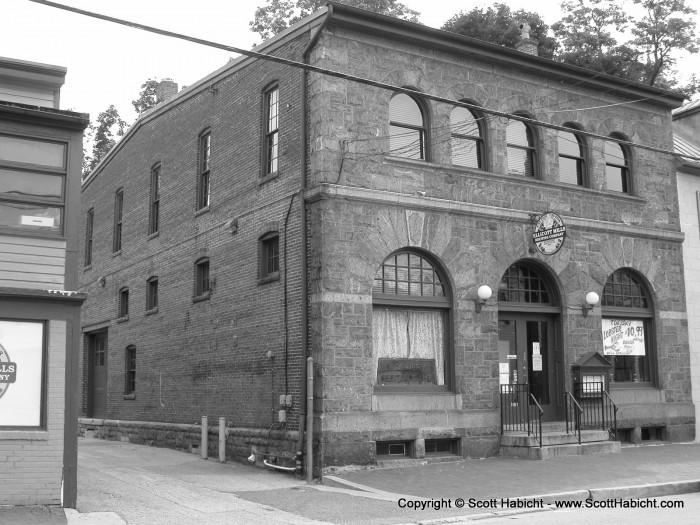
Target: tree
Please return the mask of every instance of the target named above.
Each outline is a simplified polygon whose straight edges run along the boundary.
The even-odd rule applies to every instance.
[[[492,7],[484,8],[475,8],[468,12],[461,12],[450,19],[443,25],[441,29],[508,47],[513,48],[522,36],[519,27],[520,23],[527,22],[530,26],[531,37],[539,41],[538,50],[539,55],[551,59],[557,46],[555,39],[548,35],[549,27],[536,12],[529,12],[522,9],[513,12],[506,4],[496,3]]]
[[[86,177],[97,165],[117,142],[115,137],[122,137],[128,125],[120,116],[113,104],[108,109],[100,113],[97,118],[95,123],[91,123],[88,129],[88,142],[91,138],[93,143],[91,156],[84,155],[83,166],[83,177]]]
[[[139,93],[139,98],[131,102],[138,114],[141,114],[157,104],[156,95],[156,89],[158,85],[158,79],[149,78],[146,82],[141,85],[141,90]]]
[[[700,40],[695,34],[696,24],[691,15],[697,14],[695,10],[685,5],[685,0],[634,0],[635,4],[641,5],[646,12],[644,17],[636,22],[632,32],[636,38],[631,42],[644,52],[647,58],[645,82],[651,85],[656,85],[660,79],[662,84],[669,84],[672,88],[676,83],[669,77],[675,73],[671,69],[676,62],[675,52],[681,50],[691,53],[697,53],[700,45]]]
[[[277,34],[302,18],[326,5],[326,0],[266,0],[267,5],[257,8],[254,20],[249,23],[251,30],[259,34],[263,39],[267,39]],[[410,21],[417,22],[419,13],[409,8],[396,0],[343,0],[339,3],[360,8],[374,12],[399,18]]]

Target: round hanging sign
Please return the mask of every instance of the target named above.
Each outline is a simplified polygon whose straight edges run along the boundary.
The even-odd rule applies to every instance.
[[[14,383],[16,379],[16,374],[17,368],[16,363],[11,361],[9,355],[2,345],[0,343],[0,398],[4,395],[8,388],[10,383]]]
[[[538,220],[535,226],[533,234],[533,240],[538,251],[546,255],[552,255],[558,252],[563,244],[566,234],[566,228],[560,216],[555,213],[544,213]]]

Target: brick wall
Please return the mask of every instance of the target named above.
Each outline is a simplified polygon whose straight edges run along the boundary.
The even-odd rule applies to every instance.
[[[300,201],[299,197],[302,150],[299,146],[301,71],[258,61],[230,68],[189,89],[169,105],[144,118],[95,177],[83,189],[83,216],[94,206],[95,220],[92,266],[82,271],[81,286],[89,295],[83,311],[83,331],[89,333],[96,326],[108,329],[108,419],[193,424],[206,415],[212,421],[224,416],[237,428],[278,428],[279,395],[292,394],[294,403],[283,428],[296,429],[300,404],[301,330]],[[280,91],[280,143],[278,176],[261,183],[261,138],[263,90],[276,81]],[[196,212],[197,139],[205,128],[211,131],[211,194],[209,210]],[[263,284],[259,282],[259,237],[272,230],[280,233],[280,279]],[[159,161],[161,165],[160,226],[157,236],[148,236],[150,168]],[[193,302],[196,259],[209,256],[212,290],[208,300]],[[114,194],[121,187],[124,192],[123,246],[120,254],[112,254]],[[136,346],[136,393],[124,397],[125,350],[128,345]],[[159,277],[158,313],[145,314],[147,278]],[[129,320],[117,320],[118,291],[129,287]],[[83,343],[82,414],[88,415],[87,350]],[[280,52],[297,57],[305,39],[288,43]],[[233,234],[226,223],[237,219],[237,231]],[[285,299],[287,303],[287,323],[285,329]],[[98,281],[105,276],[104,288]]]

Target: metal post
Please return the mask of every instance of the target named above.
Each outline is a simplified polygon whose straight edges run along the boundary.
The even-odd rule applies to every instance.
[[[220,416],[219,421],[219,462],[226,463],[226,452],[225,448],[226,444],[226,418]]]
[[[201,459],[208,459],[208,416],[202,416],[201,435],[201,445],[200,449],[201,455]]]
[[[306,473],[306,481],[310,483],[313,481],[313,421],[314,417],[313,404],[313,357],[307,357],[307,398],[306,435],[306,463],[305,467]]]

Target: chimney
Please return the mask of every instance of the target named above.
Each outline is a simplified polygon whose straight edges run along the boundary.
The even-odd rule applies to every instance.
[[[538,56],[538,49],[539,41],[536,39],[530,38],[530,25],[526,22],[522,22],[519,26],[521,33],[521,38],[515,45],[515,49],[521,52],[528,54]]]
[[[171,79],[166,78],[159,82],[156,88],[156,103],[159,104],[171,98],[177,94],[178,90],[178,84]]]

